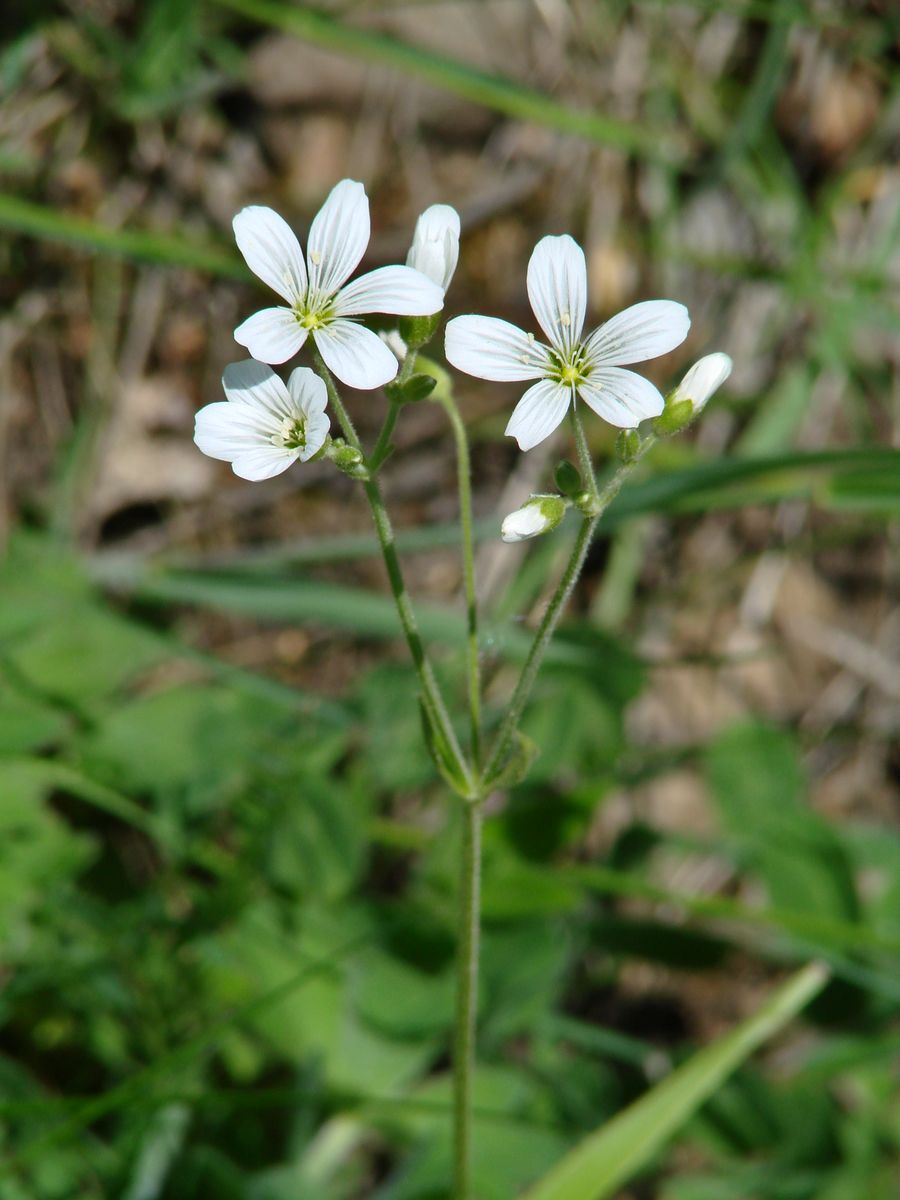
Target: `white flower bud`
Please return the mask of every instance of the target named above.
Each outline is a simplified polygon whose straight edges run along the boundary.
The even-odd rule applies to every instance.
[[[732,370],[732,360],[726,353],[716,352],[700,359],[690,368],[669,399],[670,404],[685,400],[689,400],[693,406],[693,413],[697,414],[705,405],[709,399],[728,378]]]
[[[459,250],[460,218],[455,209],[448,205],[436,204],[425,210],[417,220],[412,244],[407,256],[406,265],[419,271],[446,292],[457,266]]]
[[[568,507],[568,501],[558,495],[549,494],[545,495],[534,495],[520,508],[506,516],[501,525],[501,537],[504,542],[513,543],[539,536],[552,530],[560,523]]]
[[[391,330],[387,331],[380,331],[378,336],[392,352],[402,365],[408,353],[408,346],[401,336],[398,330]]]

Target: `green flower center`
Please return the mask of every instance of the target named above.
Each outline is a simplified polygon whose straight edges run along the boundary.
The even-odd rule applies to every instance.
[[[272,435],[271,440],[273,445],[287,449],[304,449],[306,445],[306,421],[301,417],[285,417],[278,432]]]
[[[568,387],[573,387],[584,381],[586,377],[586,365],[583,347],[577,345],[564,357],[556,352],[551,352],[550,377]]]

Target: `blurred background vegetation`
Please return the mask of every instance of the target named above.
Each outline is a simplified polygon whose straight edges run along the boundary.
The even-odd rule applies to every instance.
[[[373,203],[372,265],[403,258],[417,212],[438,199],[459,207],[465,238],[447,312],[486,311],[528,324],[523,272],[536,237],[570,230],[587,248],[593,317],[657,295],[686,301],[695,320],[688,344],[650,368],[664,386],[701,353],[722,348],[735,358],[734,377],[691,436],[662,445],[611,510],[526,722],[544,751],[526,783],[493,800],[487,830],[476,1167],[479,1200],[508,1200],[605,1118],[750,1011],[794,963],[825,959],[834,979],[800,1023],[738,1072],[626,1193],[635,1200],[888,1200],[900,1194],[900,870],[896,551],[900,245],[900,24],[893,0],[483,0],[337,0],[316,10],[284,0],[7,0],[0,15],[0,1149],[1,1200],[439,1200],[446,1198],[456,839],[454,814],[421,746],[414,686],[355,485],[319,464],[250,486],[191,445],[192,412],[217,397],[222,366],[243,356],[230,331],[260,300],[230,241],[230,217],[246,202],[272,204],[301,232],[332,185],[346,174],[365,182]],[[525,548],[498,543],[499,518],[546,481],[565,439],[522,456],[501,436],[516,390],[461,378],[459,395],[472,432],[489,697],[499,710],[570,531]],[[387,480],[425,625],[450,686],[458,685],[460,616],[452,450],[439,410],[405,410]],[[371,435],[384,401],[356,396],[353,417]],[[610,457],[613,431],[590,422],[598,462]]]

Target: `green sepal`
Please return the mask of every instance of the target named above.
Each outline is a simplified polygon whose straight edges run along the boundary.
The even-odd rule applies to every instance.
[[[419,697],[419,708],[425,744],[431,759],[441,776],[456,794],[465,799],[469,799],[471,795],[471,787],[469,781],[461,772],[452,749],[443,733],[432,720],[424,700]]]
[[[533,763],[540,753],[540,747],[527,735],[517,730],[511,740],[510,747],[503,761],[494,773],[483,782],[485,792],[514,787],[525,779]]]
[[[580,471],[570,460],[562,460],[556,467],[554,475],[555,484],[561,493],[571,499],[582,491],[583,485]]]
[[[369,471],[362,454],[358,449],[347,444],[345,440],[341,438],[331,440],[326,452],[326,457],[340,470],[352,478],[363,480],[369,479]]]
[[[617,436],[615,446],[618,459],[624,464],[629,464],[635,461],[640,450],[641,438],[636,429],[622,429]]]
[[[436,386],[437,380],[428,374],[416,373],[403,382],[395,381],[386,385],[385,392],[392,403],[397,404],[417,403],[428,398]]]
[[[431,341],[440,323],[441,313],[439,312],[432,315],[403,317],[399,320],[399,334],[411,352],[417,350]]]
[[[660,436],[669,436],[679,432],[690,424],[694,416],[694,405],[690,399],[676,400],[672,401],[671,397],[667,397],[664,411],[654,422],[654,429]]]

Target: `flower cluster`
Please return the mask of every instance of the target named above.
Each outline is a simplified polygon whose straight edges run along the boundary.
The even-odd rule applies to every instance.
[[[292,359],[311,338],[322,366],[347,386],[367,390],[390,384],[410,356],[433,335],[459,256],[460,218],[453,208],[436,203],[419,216],[405,265],[384,266],[351,279],[366,250],[370,235],[369,202],[362,184],[348,179],[336,184],[310,226],[305,253],[289,225],[269,207],[245,207],[233,220],[236,242],[250,269],[286,303],[258,311],[237,326],[234,339],[248,350],[252,359],[227,367],[223,380],[226,400],[207,405],[196,416],[195,442],[205,454],[230,462],[236,475],[255,480],[270,478],[294,463],[326,454],[341,466],[340,443],[330,444],[326,383],[309,368],[296,367],[286,385],[271,368]],[[684,305],[664,298],[634,304],[586,335],[587,271],[583,250],[570,236],[542,237],[530,258],[526,279],[527,293],[543,339],[506,321],[474,314],[454,317],[445,328],[445,358],[462,372],[492,381],[533,381],[512,412],[505,432],[527,451],[549,436],[579,400],[613,426],[630,431],[650,417],[675,429],[690,420],[731,372],[729,356],[715,353],[695,363],[666,401],[653,383],[628,367],[673,351],[687,336],[691,323]],[[547,496],[536,496],[504,521],[503,538],[514,542],[549,531],[561,521],[566,506]],[[394,327],[377,333],[365,323],[375,313],[398,317]]]

